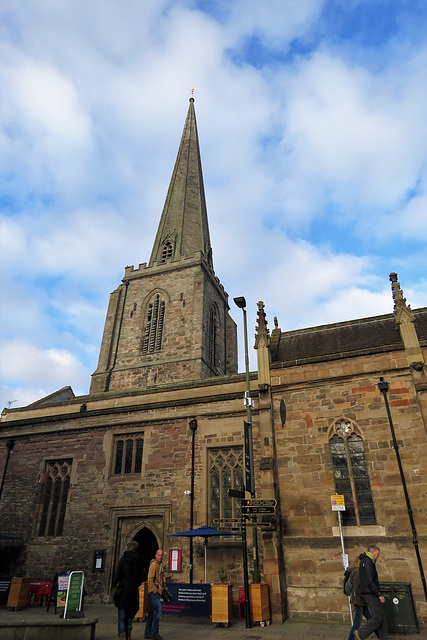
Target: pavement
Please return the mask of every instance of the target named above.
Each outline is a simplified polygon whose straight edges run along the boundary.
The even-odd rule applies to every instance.
[[[282,624],[272,624],[262,628],[257,624],[247,630],[244,618],[240,622],[237,615],[233,620],[230,627],[216,626],[207,618],[178,617],[170,615],[164,615],[160,622],[160,634],[164,640],[307,640],[347,640],[349,632],[349,625],[337,622],[319,622],[293,619]],[[85,618],[97,618],[95,640],[113,640],[117,638],[117,609],[112,605],[85,605]],[[0,620],[33,620],[40,617],[47,618],[52,618],[59,615],[54,613],[52,608],[48,613],[44,607],[32,608],[27,608],[20,611],[10,611],[4,607],[0,607]],[[390,640],[427,640],[427,630],[417,634],[389,634]],[[132,640],[143,640],[145,623],[135,621],[133,627]]]

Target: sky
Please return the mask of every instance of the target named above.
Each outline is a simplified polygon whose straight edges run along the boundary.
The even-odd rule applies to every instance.
[[[427,3],[423,0],[3,0],[0,6],[1,56],[0,331],[0,408],[24,406],[70,384],[76,396],[88,393],[91,375],[96,368],[109,295],[120,283],[126,266],[149,261],[186,117],[191,87],[198,87],[194,93],[215,271],[230,296],[231,313],[239,328],[240,368],[243,372],[242,315],[231,299],[244,295],[247,300],[251,369],[256,369],[256,353],[252,350],[258,300],[263,300],[270,330],[275,316],[283,332],[393,312],[389,273],[396,272],[408,303],[414,309],[427,305],[427,200],[426,196],[427,152]]]

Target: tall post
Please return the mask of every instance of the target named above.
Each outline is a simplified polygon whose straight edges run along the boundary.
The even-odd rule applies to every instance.
[[[345,550],[343,533],[342,524],[342,518],[341,511],[337,511],[338,520],[340,537],[342,551],[342,555],[343,559],[345,555]],[[351,605],[351,600],[349,595],[348,597],[348,601],[350,617],[351,625],[353,625],[353,613]]]
[[[0,487],[0,500],[2,494],[3,488],[5,481],[7,469],[9,461],[10,454],[13,448],[15,443],[14,440],[11,439],[6,441],[7,455],[3,472],[2,479]]]
[[[381,377],[377,387],[383,395],[390,428],[398,465],[408,513],[411,525],[413,542],[417,559],[426,602],[427,602],[427,587],[421,558],[418,545],[417,533],[412,511],[409,495],[407,490],[406,483],[400,457],[399,448],[396,438],[392,419],[388,401],[387,392],[389,388],[389,384],[385,381],[383,377]]]
[[[195,435],[197,428],[197,419],[192,419],[189,423],[189,427],[192,433],[192,442],[191,465],[191,481],[190,504],[190,530],[192,530],[194,525],[194,486],[195,464]],[[190,554],[189,561],[190,565],[189,578],[189,582],[193,584],[193,538],[191,535],[190,540]]]
[[[251,484],[250,488],[246,487],[246,490],[250,491],[252,499],[255,497],[254,457],[253,450],[252,419],[252,402],[250,394],[249,356],[248,351],[248,339],[247,322],[246,299],[242,296],[234,299],[235,304],[242,309],[243,314],[244,334],[245,361],[246,383],[245,403],[247,414],[247,418],[249,437],[249,452],[250,462]],[[252,526],[253,558],[253,575],[254,581],[259,579],[259,562],[258,549],[257,528]]]

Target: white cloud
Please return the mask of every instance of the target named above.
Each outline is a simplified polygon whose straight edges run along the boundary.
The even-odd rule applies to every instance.
[[[246,295],[250,326],[255,324],[256,302],[264,300],[269,321],[277,314],[283,330],[392,311],[388,272],[398,270],[408,302],[414,307],[423,299],[425,282],[420,280],[423,248],[419,240],[425,230],[425,108],[425,57],[407,37],[389,36],[386,50],[363,50],[350,39],[345,43],[320,32],[319,14],[328,3],[237,0],[199,10],[192,1],[88,2],[4,1],[4,10],[2,136],[5,203],[1,236],[3,281],[2,334],[17,348],[19,363],[7,368],[8,391],[19,387],[20,398],[38,391],[43,396],[68,383],[86,391],[91,371],[95,370],[109,293],[119,285],[125,265],[148,261],[177,151],[191,85],[199,87],[195,96],[215,268],[230,296]],[[259,69],[245,61],[244,54],[255,40],[266,46]],[[311,54],[288,57],[292,43],[311,41]],[[322,228],[321,240],[311,233],[313,223]],[[270,61],[267,55],[272,48],[277,55]],[[232,312],[240,325],[240,311]]]
[[[20,406],[27,401],[28,394],[32,395],[31,388],[37,388],[38,392],[42,389],[45,396],[65,386],[70,385],[76,394],[87,392],[90,377],[90,373],[73,354],[64,349],[38,349],[34,344],[22,342],[16,340],[2,344],[1,348],[0,377],[3,381],[2,400],[5,407],[9,400],[18,400],[13,406]]]

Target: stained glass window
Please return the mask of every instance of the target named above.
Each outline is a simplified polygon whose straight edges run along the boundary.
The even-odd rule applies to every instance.
[[[329,431],[329,443],[333,467],[336,493],[344,496],[346,510],[342,512],[343,524],[350,526],[376,525],[376,520],[367,464],[365,456],[363,439],[357,426],[351,420],[341,419],[334,423]]]
[[[227,448],[223,449],[209,449],[210,498],[210,514],[212,526],[215,526],[214,519],[223,518],[233,518],[240,517],[241,510],[240,501],[229,496],[228,491],[230,488],[239,490],[243,490],[243,452],[241,448]]]

